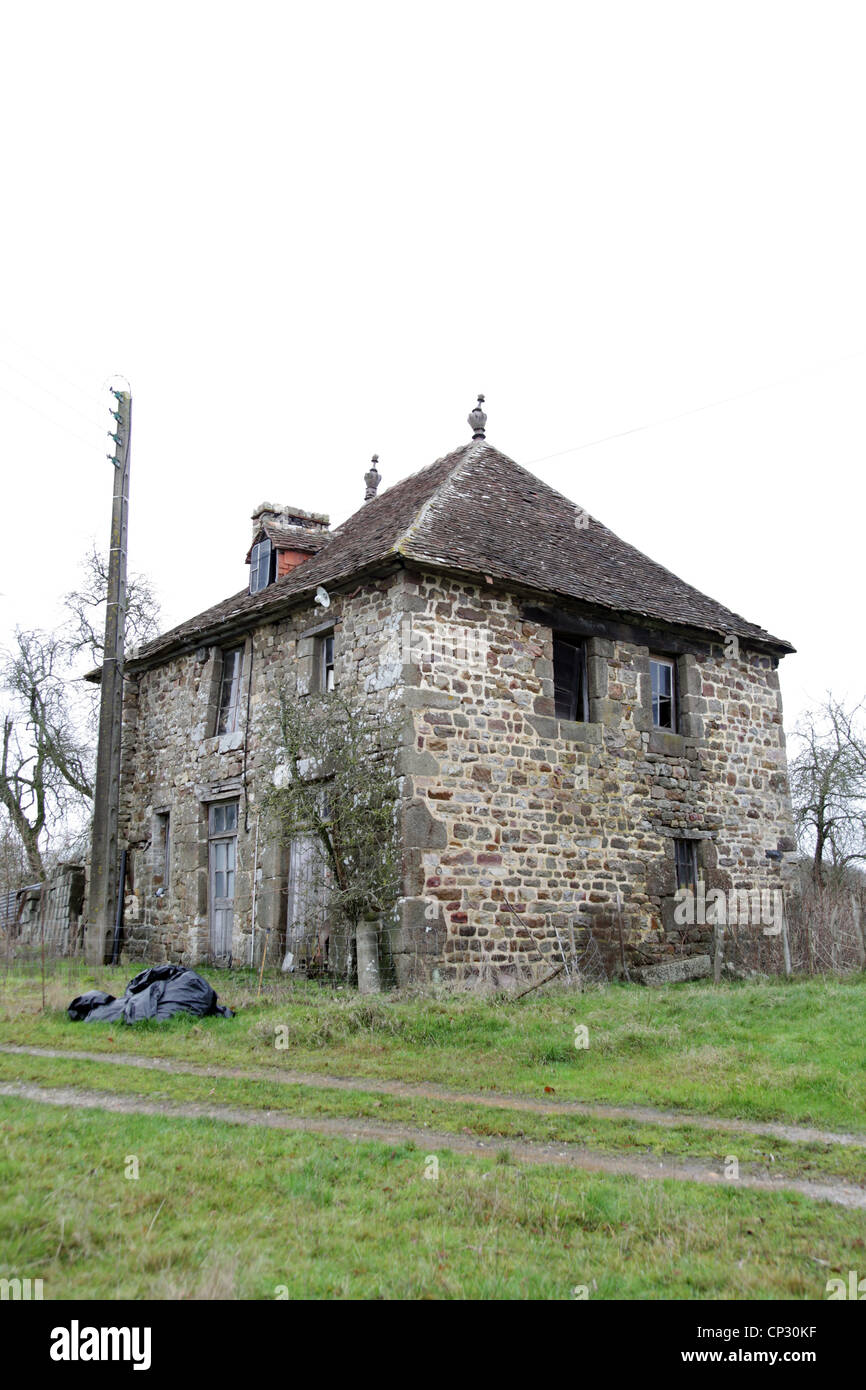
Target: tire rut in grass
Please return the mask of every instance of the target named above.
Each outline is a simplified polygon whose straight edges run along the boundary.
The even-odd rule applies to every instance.
[[[589,1171],[656,1181],[666,1179],[724,1185],[726,1180],[708,1163],[673,1158],[651,1159],[607,1154],[564,1143],[548,1143],[489,1138],[485,1140],[376,1121],[299,1116],[220,1105],[148,1100],[142,1097],[91,1091],[75,1087],[42,1087],[21,1082],[0,1083],[0,1095],[72,1109],[95,1109],[111,1113],[151,1115],[167,1119],[202,1119],[224,1123],[320,1134],[356,1141],[372,1141],[382,1143],[414,1143],[427,1154],[448,1151],[476,1157],[492,1157],[505,1150],[513,1160],[532,1165],[565,1165]],[[866,1191],[850,1185],[742,1174],[731,1186],[775,1192],[797,1193],[813,1200],[826,1201],[848,1208],[866,1210]]]
[[[132,1054],[46,1048],[0,1043],[0,1053],[67,1060],[77,1057],[85,1060],[207,1078],[263,1081],[336,1090],[359,1090],[398,1097],[417,1098],[483,1105],[494,1109],[521,1110],[543,1114],[581,1115],[590,1118],[633,1121],[668,1127],[689,1126],[783,1139],[795,1143],[819,1143],[866,1148],[866,1136],[791,1124],[662,1110],[647,1106],[619,1106],[571,1100],[555,1101],[517,1094],[459,1091],[432,1083],[411,1083],[379,1078],[347,1077],[270,1068],[253,1069],[191,1063],[182,1060]]]

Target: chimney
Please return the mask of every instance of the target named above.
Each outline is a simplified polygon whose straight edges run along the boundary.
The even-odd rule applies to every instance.
[[[282,506],[265,502],[255,509],[252,515],[253,530],[252,544],[264,536],[271,540],[276,557],[275,573],[271,577],[279,579],[301,564],[324,545],[329,537],[329,517],[324,514],[312,513],[303,509],[286,505]]]
[[[329,531],[329,515],[313,513],[294,507],[263,502],[252,513],[253,531],[252,539],[254,542],[265,524],[288,530],[298,530],[299,534],[310,536],[323,536]]]

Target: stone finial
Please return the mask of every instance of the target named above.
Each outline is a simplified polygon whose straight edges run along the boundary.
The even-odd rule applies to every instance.
[[[487,417],[482,408],[485,398],[483,394],[479,394],[477,398],[477,404],[469,414],[467,418],[469,423],[473,430],[473,439],[484,439]]]
[[[376,496],[381,477],[377,469],[378,459],[378,455],[374,454],[372,457],[370,470],[364,476],[364,480],[366,487],[365,498],[365,502],[374,499]]]

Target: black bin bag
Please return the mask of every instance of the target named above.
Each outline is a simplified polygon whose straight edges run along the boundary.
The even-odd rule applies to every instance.
[[[206,980],[186,966],[164,964],[146,969],[130,980],[123,997],[118,999],[100,991],[90,991],[73,999],[66,1010],[71,1021],[98,1021],[130,1024],[149,1018],[164,1020],[178,1013],[187,1013],[200,1017],[216,1015],[232,1017],[232,1011],[219,1003],[217,994]]]

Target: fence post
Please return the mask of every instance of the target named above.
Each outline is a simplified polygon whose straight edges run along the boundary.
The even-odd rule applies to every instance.
[[[724,927],[722,923],[717,920],[714,926],[714,953],[713,972],[714,984],[720,983],[724,954]]]
[[[358,982],[359,994],[371,994],[381,992],[378,950],[378,936],[381,924],[378,920],[363,920],[358,923],[356,930],[356,947]]]

